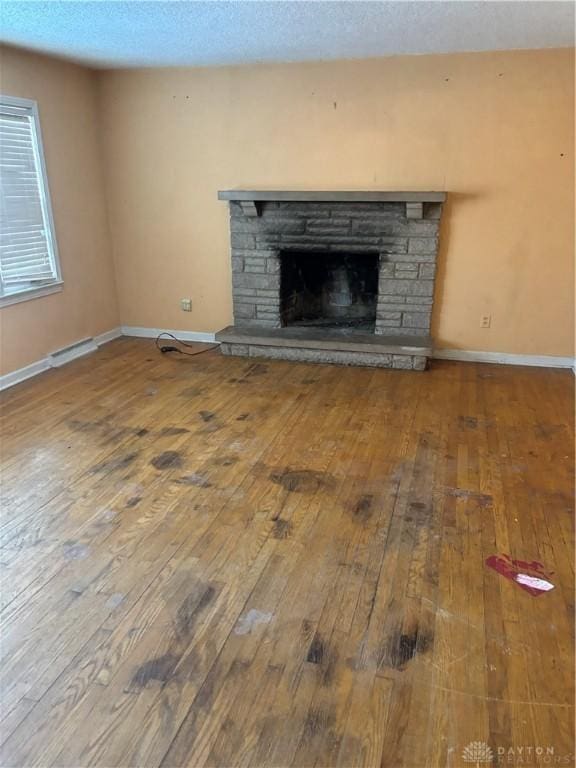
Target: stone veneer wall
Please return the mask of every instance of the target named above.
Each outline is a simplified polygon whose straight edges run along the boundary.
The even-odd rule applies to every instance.
[[[234,325],[241,326],[280,327],[280,251],[309,251],[312,259],[315,252],[350,252],[367,251],[380,253],[376,333],[399,335],[429,334],[434,288],[441,203],[424,203],[422,218],[407,218],[406,204],[393,202],[260,202],[260,216],[247,215],[241,203],[231,202],[230,207],[234,317]]]

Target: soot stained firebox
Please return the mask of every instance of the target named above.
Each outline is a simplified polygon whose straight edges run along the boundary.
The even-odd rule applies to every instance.
[[[335,328],[349,327],[374,333],[378,292],[378,275],[379,253],[338,253],[282,251],[280,255],[280,313],[282,326],[305,326]]]

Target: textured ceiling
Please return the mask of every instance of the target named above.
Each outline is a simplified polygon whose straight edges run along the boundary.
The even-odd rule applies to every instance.
[[[354,0],[343,2],[298,0],[269,2],[248,0],[200,2],[125,2],[58,0],[47,2],[1,0],[0,5],[0,38],[4,42],[72,59],[97,67],[121,67],[195,65],[199,66],[271,61],[298,61],[394,55],[525,48],[566,47],[574,45],[574,3],[568,2],[514,0],[510,2],[496,2],[467,0],[422,2],[413,0],[369,2]]]

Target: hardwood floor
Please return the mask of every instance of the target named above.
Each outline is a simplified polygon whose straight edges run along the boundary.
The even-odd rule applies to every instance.
[[[467,763],[462,752],[470,742],[485,742],[505,765],[573,765],[573,410],[574,376],[566,371],[438,362],[426,374],[223,358],[214,351],[195,357],[162,357],[149,341],[119,339],[90,356],[15,387],[2,395],[2,617],[2,766],[454,766],[487,763],[486,751]],[[554,589],[534,595],[484,562],[491,556],[504,554],[530,564],[516,569],[552,582]]]

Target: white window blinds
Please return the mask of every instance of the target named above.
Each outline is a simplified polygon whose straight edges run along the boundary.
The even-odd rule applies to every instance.
[[[60,280],[38,123],[38,116],[35,103],[24,100],[0,97],[0,288],[3,296],[35,289]]]

